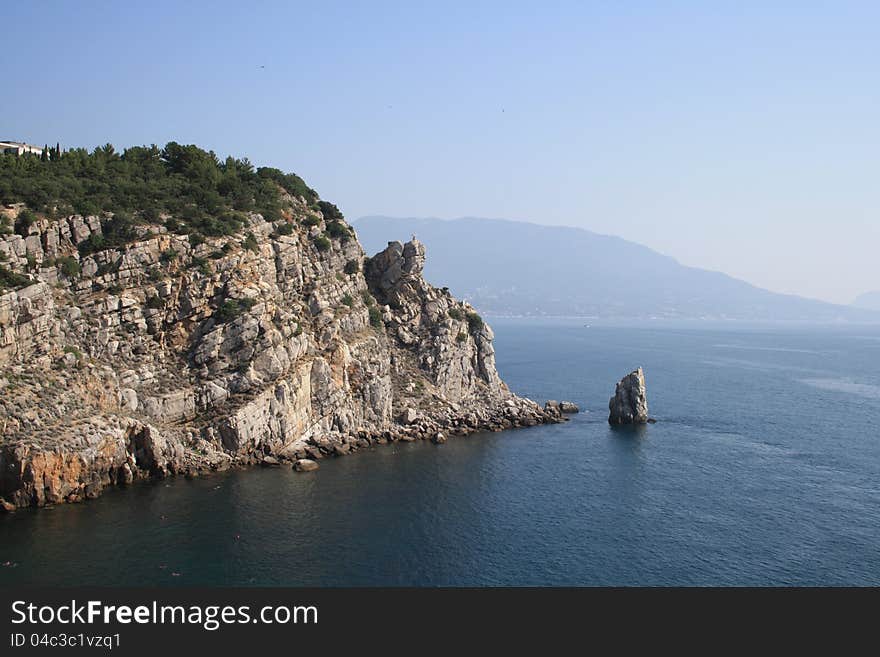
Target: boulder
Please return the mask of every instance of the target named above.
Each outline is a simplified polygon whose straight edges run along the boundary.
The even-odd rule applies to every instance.
[[[447,438],[443,432],[437,432],[432,438],[432,442],[435,444],[443,444],[447,442]]]
[[[579,407],[571,401],[563,401],[559,403],[559,409],[561,413],[566,414],[575,414],[579,413]]]
[[[407,408],[400,416],[400,422],[406,425],[410,425],[414,423],[419,419],[420,415],[415,409],[411,408]]]
[[[293,467],[295,471],[301,472],[305,472],[317,470],[319,468],[319,464],[315,461],[310,459],[300,459],[295,462]]]
[[[617,383],[615,393],[609,402],[609,423],[613,425],[644,424],[648,422],[648,407],[647,403],[645,379],[643,371],[641,367],[626,376]]]

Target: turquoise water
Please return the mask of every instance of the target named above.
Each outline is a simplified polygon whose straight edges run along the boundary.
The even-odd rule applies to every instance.
[[[569,398],[588,410],[567,424],[453,439],[445,445],[397,444],[324,461],[318,473],[297,474],[286,468],[229,473],[188,481],[182,479],[115,490],[95,501],[0,517],[1,583],[180,585],[379,585],[880,584],[880,328],[617,328],[562,321],[494,320],[499,370],[514,390],[537,400]],[[639,364],[645,368],[651,414],[660,421],[641,430],[612,430],[606,423],[606,405],[616,380]]]

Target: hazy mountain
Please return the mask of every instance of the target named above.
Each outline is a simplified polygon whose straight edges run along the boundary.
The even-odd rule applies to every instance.
[[[674,259],[632,242],[572,227],[555,227],[495,219],[465,218],[454,220],[372,217],[359,218],[354,225],[367,253],[379,252],[392,240],[407,241],[413,233],[427,246],[426,277],[435,284],[448,286],[453,293],[465,297],[484,313],[495,314],[621,317],[720,318],[760,320],[880,320],[880,313],[770,292],[721,273],[683,266]]]
[[[852,306],[858,308],[875,311],[880,311],[880,290],[867,292],[858,297],[853,301]]]

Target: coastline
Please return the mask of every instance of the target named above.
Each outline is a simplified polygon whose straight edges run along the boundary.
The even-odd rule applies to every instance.
[[[0,507],[6,510],[96,498],[107,487],[174,475],[194,476],[211,471],[343,454],[384,442],[439,438],[436,434],[499,430],[561,420],[537,405],[510,392],[496,371],[492,330],[470,305],[424,281],[425,246],[417,241],[397,242],[368,258],[333,204],[315,205],[288,195],[288,212],[275,222],[251,212],[242,231],[227,236],[192,240],[157,224],[136,226],[133,241],[92,252],[115,219],[95,216],[44,217],[28,225],[28,236],[13,234],[0,238],[0,251],[13,271],[29,280],[24,286],[0,295],[0,406],[4,416],[0,455]]]
[[[86,462],[83,455],[60,452],[36,454],[37,458],[15,459],[15,450],[5,446],[0,453],[0,460],[7,477],[10,470],[19,470],[20,478],[13,497],[0,497],[0,511],[13,512],[20,508],[38,508],[63,503],[78,503],[97,498],[108,488],[127,486],[137,482],[152,481],[178,476],[193,478],[229,470],[256,467],[293,467],[299,459],[321,460],[325,458],[344,456],[358,451],[400,442],[430,441],[436,444],[446,442],[447,437],[460,438],[482,433],[492,433],[568,421],[564,415],[546,411],[533,402],[510,394],[504,403],[493,409],[475,409],[469,413],[457,415],[444,415],[438,418],[420,417],[409,424],[394,423],[384,428],[363,429],[351,434],[331,433],[299,440],[276,451],[230,455],[226,458],[208,458],[203,461],[183,459],[141,467],[132,451],[127,451],[122,463],[95,460]],[[48,485],[41,495],[37,481]]]

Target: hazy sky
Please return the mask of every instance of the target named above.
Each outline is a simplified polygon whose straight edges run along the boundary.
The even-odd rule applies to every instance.
[[[423,3],[239,2],[225,3],[3,2],[0,12],[4,32],[0,137],[75,146],[189,142],[301,174],[322,196],[337,203],[350,219],[366,214],[499,217],[583,227],[641,242],[691,265],[717,269],[770,289],[841,302],[880,285],[880,38],[880,2],[501,2]]]

